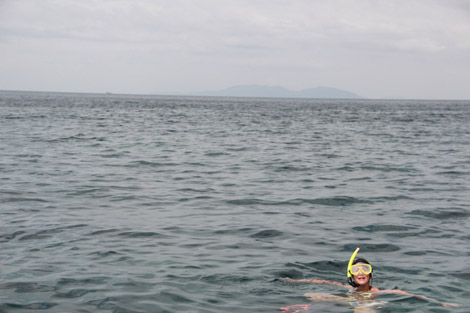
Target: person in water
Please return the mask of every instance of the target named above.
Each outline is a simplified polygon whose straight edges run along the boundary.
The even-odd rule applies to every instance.
[[[315,279],[298,279],[285,278],[285,282],[296,283],[310,283],[334,285],[346,288],[356,292],[356,299],[362,299],[366,298],[370,299],[376,297],[381,294],[394,294],[414,296],[428,301],[435,302],[447,307],[458,307],[457,304],[441,302],[431,298],[414,294],[401,290],[394,289],[382,290],[371,285],[373,268],[371,264],[365,259],[361,258],[354,260],[360,249],[358,247],[351,257],[348,265],[347,276],[349,285],[337,282]],[[342,301],[347,300],[347,298],[321,293],[308,293],[304,295],[312,301]]]

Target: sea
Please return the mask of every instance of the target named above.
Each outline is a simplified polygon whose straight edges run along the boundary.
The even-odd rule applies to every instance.
[[[365,258],[374,266],[372,285],[381,289],[397,289],[436,300],[411,295],[383,294],[373,312],[470,312],[470,101],[430,100],[294,99],[162,96],[0,91],[0,312],[111,312],[115,313],[188,312],[214,313],[267,312],[365,312],[354,304],[307,300],[304,293],[325,293],[348,298],[348,290],[336,285],[286,282],[285,278],[311,278],[346,283],[347,262],[357,246],[361,249],[357,257]],[[459,307],[444,307],[441,302],[455,303]]]

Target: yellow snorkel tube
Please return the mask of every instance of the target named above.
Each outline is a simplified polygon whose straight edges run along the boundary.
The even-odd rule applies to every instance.
[[[351,286],[356,287],[358,286],[354,281],[352,277],[351,271],[352,263],[353,263],[356,256],[360,250],[360,248],[357,248],[352,255],[349,261],[347,271],[348,282]]]

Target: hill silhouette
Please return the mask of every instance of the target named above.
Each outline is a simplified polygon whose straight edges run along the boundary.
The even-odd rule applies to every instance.
[[[237,85],[220,90],[191,93],[189,95],[210,96],[243,97],[261,97],[284,98],[323,98],[330,99],[328,98],[345,99],[361,99],[362,97],[352,92],[330,87],[319,87],[300,90],[290,90],[280,86],[249,85]]]

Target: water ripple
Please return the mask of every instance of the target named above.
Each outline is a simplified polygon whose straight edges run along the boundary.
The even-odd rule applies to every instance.
[[[374,286],[387,289],[397,288],[443,301],[460,303],[462,312],[469,311],[468,256],[470,204],[468,147],[470,143],[470,101],[279,99],[139,96],[127,95],[9,92],[0,91],[0,184],[0,236],[2,269],[0,273],[0,312],[194,312],[209,313],[232,312],[279,312],[281,307],[305,302],[304,292],[325,292],[347,296],[347,291],[334,286],[285,283],[284,277],[325,279],[344,283],[347,261],[356,247],[362,248],[358,256],[366,258],[374,265]],[[382,311],[401,312],[442,310],[436,304],[407,297],[381,296],[387,302]],[[312,303],[312,311],[348,311],[348,307]]]

